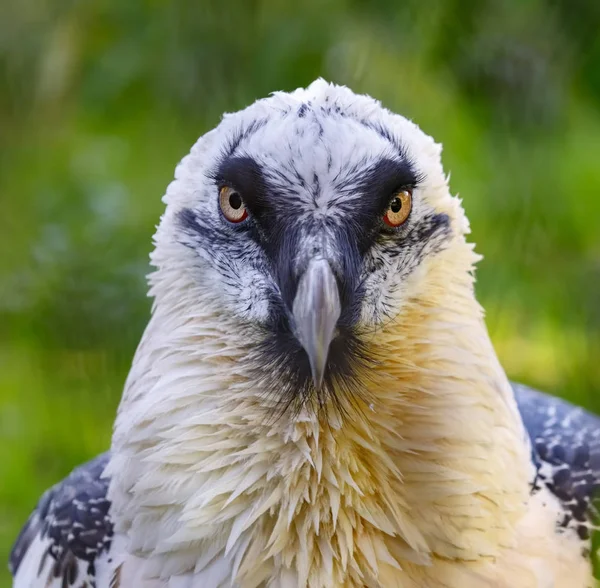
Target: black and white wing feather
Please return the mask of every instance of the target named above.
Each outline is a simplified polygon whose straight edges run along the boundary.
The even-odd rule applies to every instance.
[[[113,527],[109,513],[110,503],[106,497],[109,480],[101,476],[110,456],[106,453],[77,468],[65,479],[44,493],[17,539],[10,555],[9,566],[14,578],[14,588],[56,588],[60,587],[91,588],[96,587],[97,567],[100,559],[108,555],[113,534]]]
[[[583,550],[588,551],[591,531],[597,528],[600,499],[600,418],[561,399],[547,395],[518,384],[513,385],[520,411],[531,439],[537,474],[532,486],[532,492],[536,492],[544,485],[558,498],[564,511],[563,517],[557,523],[559,531],[572,529],[576,531],[583,543]]]

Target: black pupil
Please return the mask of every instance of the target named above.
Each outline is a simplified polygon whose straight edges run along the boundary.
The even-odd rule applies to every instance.
[[[242,200],[241,196],[236,192],[232,192],[229,197],[229,204],[233,209],[237,210],[241,208],[243,203]]]
[[[401,211],[402,205],[401,198],[397,197],[392,200],[392,201],[390,205],[390,209],[393,213],[397,213]]]

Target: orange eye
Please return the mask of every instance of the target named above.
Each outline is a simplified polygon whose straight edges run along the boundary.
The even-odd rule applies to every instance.
[[[391,227],[397,227],[405,223],[409,216],[412,205],[412,191],[406,189],[398,192],[392,199],[384,215],[383,219],[386,224]]]
[[[219,192],[219,202],[221,210],[227,220],[233,223],[239,223],[245,220],[248,216],[248,212],[241,196],[238,191],[228,186],[223,186]]]

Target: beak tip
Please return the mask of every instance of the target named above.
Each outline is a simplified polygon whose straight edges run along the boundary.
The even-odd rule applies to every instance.
[[[313,383],[316,389],[319,390],[321,389],[323,384],[324,378],[324,374],[325,370],[324,367],[321,369],[313,369],[312,378],[313,376]]]

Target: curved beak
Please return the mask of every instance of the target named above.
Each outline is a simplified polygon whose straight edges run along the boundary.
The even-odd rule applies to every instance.
[[[340,315],[341,309],[338,289],[335,277],[328,262],[323,258],[311,260],[306,270],[300,279],[292,310],[295,327],[295,335],[307,353],[310,362],[313,380],[316,387],[320,388],[322,384],[330,345],[335,333],[335,328]]]

